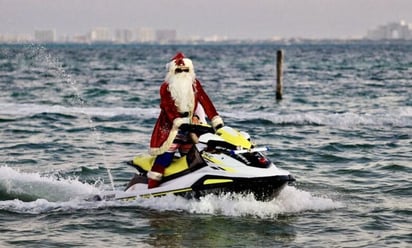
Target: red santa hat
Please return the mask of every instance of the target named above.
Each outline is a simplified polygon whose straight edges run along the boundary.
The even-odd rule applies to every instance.
[[[175,61],[176,64],[179,65],[183,64],[184,66],[184,61],[182,60],[186,57],[185,56],[182,52],[178,52],[171,60],[171,61]]]
[[[184,54],[182,52],[178,52],[171,60],[166,66],[168,73],[170,73],[174,74],[176,70],[177,69],[186,70],[188,69],[190,73],[194,75],[194,67],[192,61],[188,58],[186,58]]]

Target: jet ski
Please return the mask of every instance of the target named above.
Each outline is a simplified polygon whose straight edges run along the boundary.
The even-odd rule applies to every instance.
[[[98,197],[97,200],[133,200],[139,197],[156,197],[171,194],[182,196],[186,198],[198,198],[209,194],[234,193],[248,194],[252,193],[257,200],[268,201],[274,199],[285,186],[296,180],[288,171],[276,167],[263,153],[269,149],[265,147],[258,147],[252,143],[248,134],[227,126],[222,127],[216,131],[209,125],[201,125],[185,124],[181,127],[199,138],[188,153],[182,156],[176,155],[170,166],[166,168],[161,184],[155,188],[148,189],[147,180],[147,173],[152,167],[155,157],[148,155],[139,155],[127,163],[137,170],[124,191]]]

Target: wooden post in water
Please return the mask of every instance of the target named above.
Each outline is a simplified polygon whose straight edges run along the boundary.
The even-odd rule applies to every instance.
[[[277,53],[277,58],[276,73],[277,71],[276,78],[276,100],[281,100],[283,95],[283,64],[284,54],[283,50],[278,50]]]

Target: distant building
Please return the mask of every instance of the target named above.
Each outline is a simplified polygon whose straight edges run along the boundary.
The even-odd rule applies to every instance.
[[[176,30],[164,29],[166,30],[157,30],[156,33],[156,41],[161,43],[165,43],[172,42],[177,40],[177,34]]]
[[[369,31],[366,37],[367,39],[376,40],[380,40],[384,39],[389,40],[397,39],[408,40],[412,39],[412,25],[402,21],[399,22],[395,22],[380,26],[376,29]]]
[[[132,39],[136,42],[141,42],[145,43],[146,42],[154,42],[155,40],[155,32],[153,29],[149,28],[136,28],[134,31],[134,39]]]
[[[33,37],[32,35],[24,34],[0,34],[0,43],[18,43],[31,42],[33,41]]]
[[[90,41],[93,42],[111,42],[112,40],[112,36],[110,31],[108,28],[104,28],[102,27],[100,28],[94,28],[90,33]]]
[[[89,43],[90,41],[90,39],[89,35],[85,34],[86,35],[79,34],[77,34],[71,37],[71,42],[80,43]]]
[[[116,30],[115,31],[115,42],[120,43],[128,43],[132,42],[133,39],[132,32],[130,29],[118,29]]]
[[[54,30],[35,30],[34,37],[35,41],[38,42],[44,43],[51,42],[55,42],[56,40],[56,31]]]

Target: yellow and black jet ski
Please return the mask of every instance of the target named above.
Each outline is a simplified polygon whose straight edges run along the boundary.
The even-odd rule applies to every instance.
[[[105,198],[117,200],[131,200],[141,197],[163,196],[167,194],[173,194],[191,198],[198,198],[207,194],[232,192],[237,193],[253,193],[257,200],[266,201],[272,200],[289,183],[296,181],[288,171],[277,168],[263,153],[268,149],[264,147],[255,147],[247,133],[240,132],[228,126],[224,126],[215,132],[213,128],[207,125],[187,125],[186,128],[197,135],[198,141],[192,148],[188,154],[180,157],[176,156],[170,166],[166,170],[161,183],[157,188],[148,189],[146,176],[153,164],[155,157],[148,155],[139,155],[127,163],[138,171],[130,181],[124,192],[117,192]]]

